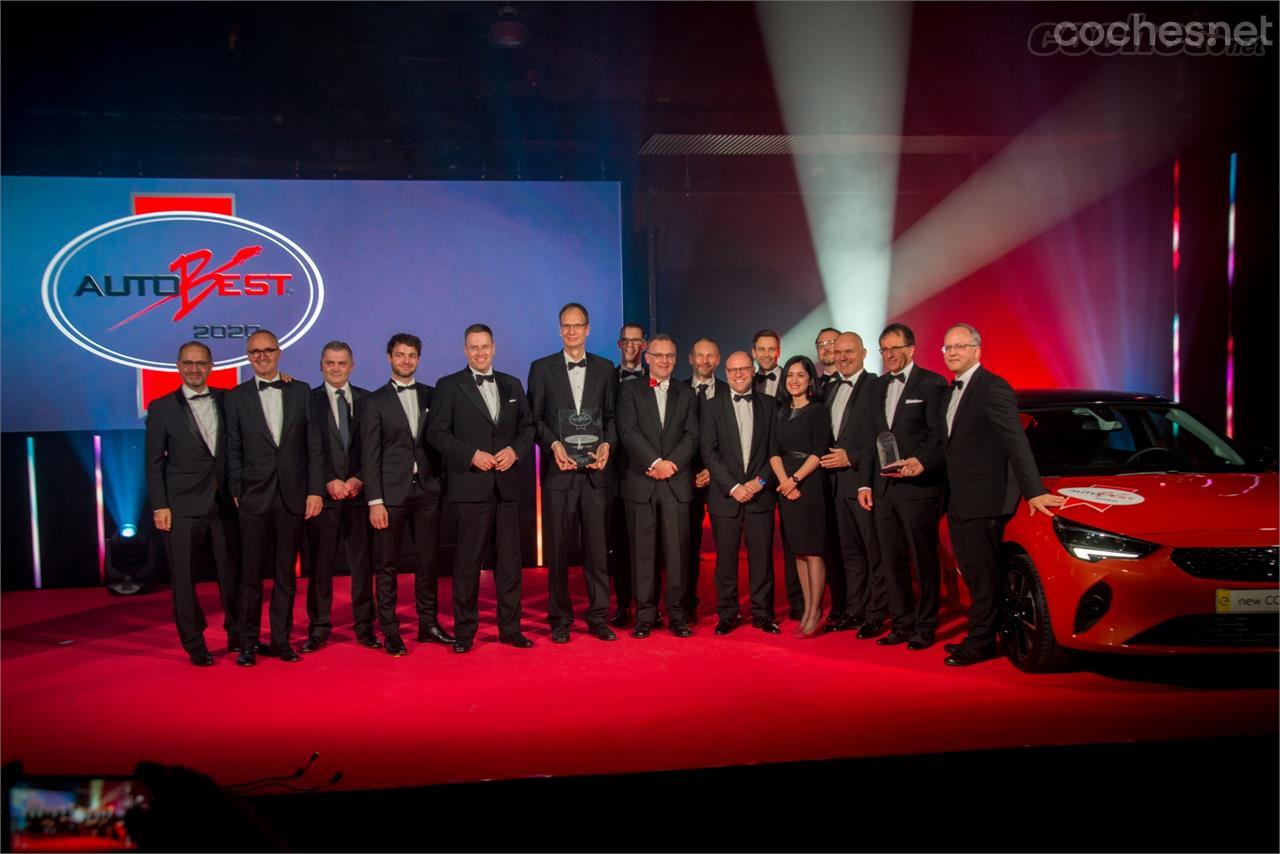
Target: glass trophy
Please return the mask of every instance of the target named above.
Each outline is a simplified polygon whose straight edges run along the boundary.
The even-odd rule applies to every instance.
[[[876,442],[880,465],[881,473],[886,474],[895,472],[907,463],[901,458],[895,436],[890,432],[886,431],[879,435]]]
[[[565,409],[559,412],[559,431],[566,453],[580,468],[584,468],[594,462],[594,454],[602,439],[602,412],[598,409],[575,410]]]

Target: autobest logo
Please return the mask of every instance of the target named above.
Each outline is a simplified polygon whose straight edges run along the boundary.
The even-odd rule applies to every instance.
[[[244,339],[259,329],[271,329],[285,348],[302,337],[318,318],[324,302],[323,280],[317,265],[297,243],[267,226],[237,217],[205,212],[162,212],[126,217],[97,226],[70,240],[49,262],[41,283],[45,310],[59,331],[79,346],[109,361],[144,369],[173,370],[176,348],[183,341],[194,338],[209,345],[217,368],[247,365]]]

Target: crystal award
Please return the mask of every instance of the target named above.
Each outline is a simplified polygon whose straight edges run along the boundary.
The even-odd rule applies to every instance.
[[[594,462],[594,454],[602,440],[602,412],[598,409],[564,409],[559,412],[559,433],[567,455],[582,469]]]
[[[881,472],[885,474],[893,472],[905,465],[905,461],[901,457],[895,437],[891,432],[887,431],[879,435],[876,442]]]

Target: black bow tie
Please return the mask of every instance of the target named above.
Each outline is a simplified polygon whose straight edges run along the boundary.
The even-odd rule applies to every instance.
[[[496,382],[495,378],[492,374],[484,375],[476,374],[475,379],[477,386],[482,386],[484,382]]]
[[[892,372],[889,376],[891,382],[896,381],[905,383],[906,379],[905,373],[893,374]]]
[[[964,385],[964,380],[957,379],[952,382],[951,386],[953,390],[961,390]]]
[[[187,400],[195,400],[206,399],[211,398],[211,392],[202,393],[191,395]]]
[[[851,387],[853,386],[853,381],[851,380],[837,378],[832,380],[832,385],[836,386],[843,385]]]
[[[393,387],[396,389],[397,393],[401,393],[413,390],[416,387],[413,385],[402,385],[393,382]]]
[[[751,401],[753,397],[751,393],[745,394],[733,394],[733,402]]]
[[[575,362],[567,362],[567,369],[571,370],[575,368],[580,368],[585,369],[586,365],[586,360],[585,359]]]
[[[762,383],[771,380],[777,380],[777,372],[766,373],[761,372],[755,373],[755,382]]]
[[[284,380],[277,380],[268,382],[260,380],[258,382],[258,389],[260,392],[269,388],[283,389],[285,386]]]
[[[620,373],[622,379],[637,378],[644,376],[644,369],[637,369],[633,370],[621,368]]]

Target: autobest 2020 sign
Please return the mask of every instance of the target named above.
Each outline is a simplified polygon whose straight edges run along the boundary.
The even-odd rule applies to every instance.
[[[99,225],[70,240],[50,261],[41,280],[44,309],[58,329],[75,344],[105,359],[141,369],[173,370],[177,344],[190,338],[209,345],[217,369],[247,365],[244,339],[261,328],[273,331],[284,348],[301,338],[318,318],[324,302],[324,284],[319,269],[303,249],[283,234],[247,219],[214,213],[178,211],[129,216]]]

